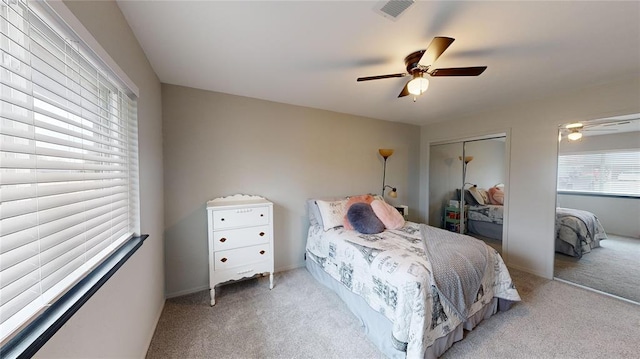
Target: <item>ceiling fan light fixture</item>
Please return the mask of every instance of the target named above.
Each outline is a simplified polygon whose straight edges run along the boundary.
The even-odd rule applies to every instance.
[[[576,123],[572,123],[565,126],[568,129],[578,129],[583,127],[583,124],[578,122]]]
[[[407,85],[407,89],[410,94],[415,95],[420,95],[425,92],[428,88],[429,84],[429,81],[421,75],[413,78]]]
[[[576,130],[571,132],[570,132],[567,137],[568,139],[572,141],[576,141],[582,138],[582,133]]]

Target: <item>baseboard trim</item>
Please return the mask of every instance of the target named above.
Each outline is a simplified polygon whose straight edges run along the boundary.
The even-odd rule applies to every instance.
[[[195,293],[201,291],[210,289],[208,285],[203,285],[205,286],[201,286],[176,292],[166,294],[165,297],[167,299],[178,297],[186,295]],[[275,274],[276,273],[291,270],[303,267],[306,267],[304,262],[299,263],[274,269]]]
[[[562,278],[554,277],[553,280],[554,280],[574,286],[587,290],[601,294],[610,297],[635,305],[640,305],[640,303],[621,297],[605,292],[592,288],[579,284],[563,279]]]
[[[209,285],[203,285],[205,286],[201,286],[194,288],[188,289],[176,292],[166,294],[165,297],[167,299],[178,297],[190,294],[209,289]]]
[[[137,357],[142,358],[146,357],[148,351],[156,329],[160,318],[164,309],[165,303],[166,305],[166,300],[163,300],[163,302],[158,312],[157,312],[153,328],[150,332],[148,338],[146,342],[147,343],[145,351],[139,356]]]
[[[522,267],[517,265],[507,264],[507,268],[512,268],[518,270],[547,279],[551,280],[554,277],[550,276],[549,276],[544,273],[540,273],[536,271],[533,271],[529,268]]]
[[[299,263],[287,266],[277,268],[274,270],[276,273],[295,269],[303,267],[305,267],[305,262],[301,262]]]

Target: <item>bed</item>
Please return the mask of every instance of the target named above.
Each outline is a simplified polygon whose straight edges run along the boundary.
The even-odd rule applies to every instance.
[[[469,234],[474,234],[491,239],[502,240],[503,232],[503,228],[504,208],[503,204],[504,200],[504,193],[502,187],[493,187],[487,190],[475,186],[469,189],[465,189],[465,202],[467,205],[466,217],[467,215],[466,229]],[[458,188],[457,193],[458,201],[460,197],[460,191]]]
[[[463,339],[463,330],[471,330],[480,322],[501,310],[506,310],[520,298],[502,258],[495,250],[475,238],[412,222],[406,222],[398,229],[387,229],[377,234],[365,234],[339,226],[328,228],[314,218],[313,209],[310,209],[310,223],[306,247],[306,267],[316,280],[335,291],[362,323],[369,338],[386,356],[393,358],[437,358],[456,342]],[[455,272],[465,262],[473,262],[476,266],[468,272]],[[449,246],[458,247],[447,255],[442,255],[441,250]]]
[[[594,248],[600,247],[600,241],[607,238],[605,231],[595,214],[587,211],[567,208],[557,207],[556,214],[555,230],[556,234],[555,245],[555,251],[573,257],[580,258],[585,254],[590,252]]]
[[[469,205],[467,208],[467,229],[469,234],[477,234],[484,237],[498,240],[502,240],[503,230],[503,226],[504,206],[502,205],[484,204],[486,205]]]

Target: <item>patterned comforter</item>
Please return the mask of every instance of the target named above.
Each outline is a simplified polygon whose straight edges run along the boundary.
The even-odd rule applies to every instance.
[[[583,254],[588,253],[594,248],[600,247],[599,241],[608,238],[603,227],[595,215],[590,212],[581,210],[557,207],[556,212],[556,221],[555,225],[556,235],[556,241],[555,245],[556,251],[579,258],[581,258]]]
[[[325,232],[320,226],[310,226],[307,243],[308,259],[315,261],[331,276],[367,302],[371,308],[387,317],[392,323],[392,340],[396,348],[406,352],[408,358],[423,357],[426,349],[439,338],[448,334],[463,322],[457,315],[457,311],[444,300],[440,300],[439,292],[430,269],[432,265],[427,259],[418,223],[407,222],[400,230],[386,230],[379,234],[367,235],[339,227]],[[495,250],[489,248],[487,252],[487,269],[482,275],[481,284],[474,301],[465,311],[469,318],[492,301],[494,297],[515,301],[521,300],[503,261]],[[433,236],[451,236],[452,232],[430,227],[425,236],[427,240]]]

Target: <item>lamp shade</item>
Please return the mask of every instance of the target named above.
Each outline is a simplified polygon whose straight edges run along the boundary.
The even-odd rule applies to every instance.
[[[426,78],[422,77],[416,77],[410,81],[407,85],[407,89],[410,94],[416,95],[420,95],[425,92],[428,88],[429,84],[429,82]]]
[[[392,149],[379,149],[379,152],[382,157],[386,159],[387,158],[391,156],[394,152],[394,150]]]
[[[392,198],[397,198],[397,192],[396,188],[392,188],[392,190],[388,192],[388,195]]]
[[[464,159],[465,164],[467,164],[473,160],[475,158],[472,156],[465,156]],[[462,156],[459,156],[459,160],[462,160]]]

